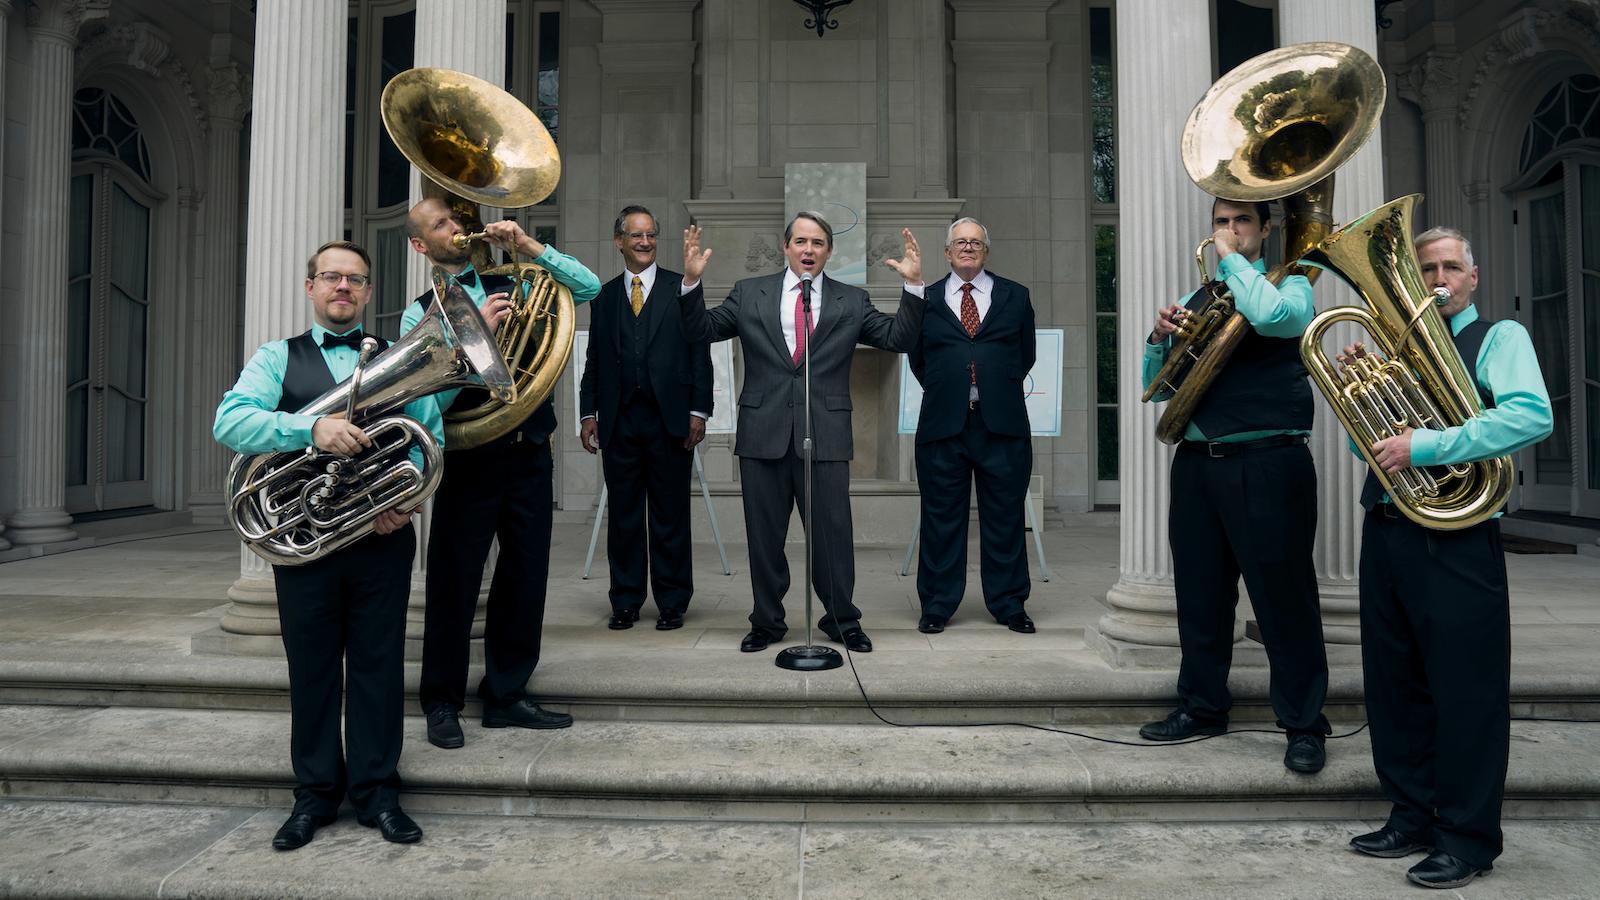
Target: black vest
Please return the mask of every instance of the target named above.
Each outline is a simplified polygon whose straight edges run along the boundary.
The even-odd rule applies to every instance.
[[[501,437],[481,446],[493,447],[516,442],[520,433],[521,440],[537,443],[545,443],[557,426],[552,395],[517,427]],[[453,412],[472,409],[489,399],[487,391],[476,386],[462,389],[446,412],[446,416]],[[512,279],[501,276],[481,276],[481,283],[486,295],[512,290]],[[417,297],[415,302],[426,310],[433,303],[434,295],[431,290]],[[515,361],[508,360],[514,373],[516,367]],[[530,342],[529,353],[534,351],[534,342]]]
[[[1314,412],[1312,391],[1299,351],[1300,338],[1276,338],[1263,336],[1252,327],[1240,341],[1229,360],[1200,399],[1192,416],[1192,422],[1210,441],[1245,432],[1272,430],[1311,430]],[[1195,296],[1204,296],[1204,289]]]
[[[276,412],[297,412],[331,389],[336,383],[312,331],[308,331],[287,340],[287,358],[280,399]],[[390,344],[381,337],[372,336],[378,343],[377,353],[382,353]]]
[[[1460,333],[1453,336],[1454,343],[1468,374],[1473,380],[1485,409],[1494,408],[1494,396],[1477,381],[1476,368],[1482,344],[1494,323],[1480,318],[1461,329]],[[1385,494],[1382,484],[1369,467],[1360,498],[1361,505],[1369,511],[1381,501]]]
[[[649,335],[647,307],[642,307],[639,315],[633,315],[631,303],[631,279],[624,284],[624,305],[618,317],[618,343],[623,361],[620,383],[621,400],[625,403],[634,400],[647,400],[653,397],[646,355]]]

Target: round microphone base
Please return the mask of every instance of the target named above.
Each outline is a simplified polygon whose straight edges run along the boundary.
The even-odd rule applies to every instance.
[[[843,666],[843,659],[839,652],[831,648],[813,645],[799,645],[785,648],[777,654],[775,663],[778,667],[796,671],[819,671],[837,668]]]

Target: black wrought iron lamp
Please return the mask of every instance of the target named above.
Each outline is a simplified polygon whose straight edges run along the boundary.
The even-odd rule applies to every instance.
[[[814,28],[819,38],[824,35],[826,29],[834,29],[838,27],[838,22],[831,17],[834,10],[848,5],[854,0],[794,0],[811,14],[804,23],[807,28]]]

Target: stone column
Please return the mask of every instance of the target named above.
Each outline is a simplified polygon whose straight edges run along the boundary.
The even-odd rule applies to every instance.
[[[1426,161],[1426,201],[1421,210],[1426,224],[1466,228],[1466,204],[1459,164],[1458,146],[1460,135],[1457,123],[1459,100],[1458,56],[1453,52],[1434,50],[1400,72],[1397,86],[1400,97],[1418,105],[1423,114]]]
[[[208,112],[211,126],[207,150],[207,173],[200,254],[205,292],[197,306],[194,374],[193,426],[197,432],[190,505],[196,523],[224,523],[225,478],[233,454],[210,437],[212,415],[222,395],[236,379],[241,363],[235,343],[239,305],[235,290],[238,280],[238,239],[240,132],[249,101],[247,79],[232,62],[212,67],[208,92]]]
[[[12,0],[0,0],[0,122],[5,121],[5,79],[9,17],[14,8]],[[4,521],[0,519],[0,551],[11,548],[11,543],[4,537],[5,527]],[[0,171],[3,171],[4,147],[0,145]],[[0,190],[0,199],[3,199],[3,190]]]
[[[90,16],[105,14],[104,4],[72,0],[42,0],[28,8],[31,57],[26,94],[28,127],[21,210],[26,223],[20,277],[17,368],[18,476],[18,508],[9,519],[10,541],[21,546],[69,541],[76,536],[65,508],[65,379],[67,327],[67,264],[71,157],[70,126],[73,107],[74,54],[79,27]]]
[[[908,22],[897,17],[891,20],[890,53],[894,53],[900,37],[896,30],[910,28],[911,57],[916,79],[916,104],[913,121],[917,138],[915,198],[940,199],[952,196],[949,180],[949,146],[946,109],[948,90],[946,70],[947,53],[944,4],[941,0],[912,0],[915,12]]]
[[[498,0],[418,0],[414,64],[418,67],[440,67],[465,72],[502,87],[505,83],[506,1]],[[425,613],[427,545],[432,536],[431,522],[434,505],[430,499],[416,520],[418,538],[407,615],[407,638],[421,641]],[[407,297],[414,297],[429,288],[429,264],[421,254],[412,253],[407,264]],[[491,551],[472,631],[473,637],[481,637],[484,620],[484,606],[496,551]],[[409,203],[413,205],[422,199],[422,178],[414,167]],[[496,220],[493,211],[485,209],[485,221]]]
[[[253,115],[248,192],[244,346],[247,355],[266,342],[297,334],[310,326],[313,312],[302,288],[305,258],[317,245],[343,235],[344,123],[340,115],[308,115],[308,111],[327,111],[328,86],[344,84],[348,11],[344,5],[313,0],[280,0],[258,6],[252,100]],[[243,634],[278,634],[277,600],[269,567],[249,550],[241,546],[241,576],[227,592],[232,604],[222,619],[223,630]]]
[[[1085,636],[1112,665],[1175,667],[1179,658],[1175,599],[1167,527],[1171,450],[1154,437],[1160,407],[1140,402],[1142,349],[1156,309],[1194,290],[1193,248],[1209,217],[1208,198],[1188,179],[1178,155],[1182,129],[1193,104],[1211,81],[1209,44],[1210,16],[1208,0],[1122,0],[1117,6],[1118,186],[1121,215],[1119,229],[1119,294],[1124,299],[1119,314],[1120,578],[1103,599],[1108,610]]]
[[[737,15],[739,4],[732,0],[705,0],[702,10],[702,139],[697,143],[700,162],[700,188],[694,199],[730,199],[734,197],[732,177],[734,155],[742,150],[734,142],[747,136],[754,137],[754,128],[748,123],[756,121],[752,109],[737,119],[743,124],[735,128],[735,56],[742,37],[746,43],[753,43],[756,31],[754,15]],[[753,107],[756,101],[753,97],[740,107]]]
[[[1357,580],[1362,516],[1357,497],[1367,468],[1348,451],[1346,434],[1326,402],[1318,395],[1312,445],[1318,477],[1319,525],[1315,552],[1326,640],[1332,644],[1359,644],[1358,589]],[[1376,20],[1371,6],[1360,3],[1326,3],[1321,0],[1282,0],[1279,9],[1282,44],[1308,41],[1335,41],[1352,44],[1378,59]],[[1334,208],[1335,222],[1347,222],[1384,202],[1381,131],[1337,172]],[[1320,280],[1315,292],[1318,309],[1360,303],[1354,292],[1331,275]],[[1341,342],[1345,332],[1337,328],[1327,336],[1328,347]]]

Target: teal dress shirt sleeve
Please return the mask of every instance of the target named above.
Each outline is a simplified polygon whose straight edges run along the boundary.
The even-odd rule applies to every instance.
[[[1249,262],[1242,254],[1234,253],[1223,258],[1218,265],[1219,273],[1234,297],[1235,307],[1257,332],[1267,337],[1282,338],[1298,338],[1315,315],[1311,283],[1303,275],[1289,275],[1276,286],[1264,275],[1265,261]]]
[[[555,280],[572,290],[574,305],[580,305],[592,300],[600,293],[601,283],[595,274],[577,260],[546,245],[543,253],[534,261],[551,273]]]
[[[1462,425],[1440,430],[1417,430],[1412,433],[1411,450],[1413,464],[1421,466],[1461,463],[1491,458],[1511,453],[1539,442],[1552,433],[1553,423],[1551,404],[1531,339],[1525,328],[1513,319],[1495,322],[1480,351],[1475,374],[1478,382],[1492,394],[1496,404]]]
[[[218,442],[236,452],[248,454],[303,449],[312,445],[311,429],[317,417],[275,410],[282,396],[282,384],[287,362],[287,345],[285,341],[274,341],[262,346],[249,360],[232,389],[226,392],[216,414],[213,435]]]
[[[1157,344],[1150,344],[1147,334],[1143,341],[1144,352],[1142,358],[1141,375],[1142,389],[1149,389],[1165,362],[1172,343],[1170,337]],[[1152,397],[1152,401],[1163,401],[1171,398],[1172,391],[1162,390]]]

